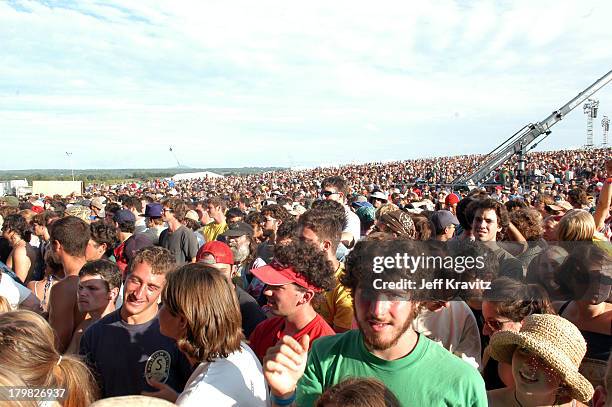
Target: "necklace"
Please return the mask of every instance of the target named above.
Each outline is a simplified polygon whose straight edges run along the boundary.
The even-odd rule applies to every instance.
[[[516,388],[513,393],[514,394],[514,398],[519,407],[523,407],[522,402],[521,404],[517,397],[516,390]]]
[[[524,407],[520,401],[519,401],[517,396],[516,389],[515,389],[513,393],[514,394],[514,398],[519,407]],[[576,405],[575,400],[572,400],[572,402],[571,406],[575,406]],[[558,407],[559,405],[554,403],[552,407]]]

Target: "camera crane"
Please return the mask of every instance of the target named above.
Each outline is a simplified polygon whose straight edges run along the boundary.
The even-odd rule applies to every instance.
[[[452,183],[453,187],[470,186],[474,186],[491,182],[497,168],[508,160],[514,155],[518,155],[518,166],[517,171],[519,179],[524,179],[525,173],[525,154],[530,150],[534,148],[551,133],[550,128],[566,116],[570,112],[588,98],[612,80],[612,71],[609,72],[596,81],[559,109],[553,112],[541,122],[531,123],[523,127],[488,154],[483,162],[476,170],[469,174],[463,175],[455,179]]]

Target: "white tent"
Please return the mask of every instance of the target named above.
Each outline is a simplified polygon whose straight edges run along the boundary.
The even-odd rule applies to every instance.
[[[221,178],[224,176],[219,174],[218,174],[208,171],[204,171],[202,172],[186,173],[182,173],[174,175],[172,179],[176,181],[203,178],[201,179],[208,178]]]

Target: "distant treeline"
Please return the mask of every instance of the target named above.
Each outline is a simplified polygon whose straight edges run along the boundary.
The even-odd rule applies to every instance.
[[[224,175],[245,175],[269,171],[280,170],[284,168],[276,167],[246,167],[242,168],[215,168],[207,169],[185,168],[145,169],[96,169],[74,170],[74,179],[86,182],[98,182],[124,180],[146,180],[171,177],[179,173],[186,173],[208,171]],[[33,169],[29,170],[0,170],[0,181],[6,181],[20,179],[26,179],[30,182],[40,180],[72,180],[72,175],[70,169]]]

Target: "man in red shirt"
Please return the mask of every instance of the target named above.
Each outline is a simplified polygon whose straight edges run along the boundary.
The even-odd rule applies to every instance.
[[[334,335],[334,331],[314,309],[312,305],[313,300],[320,300],[323,292],[333,289],[335,285],[334,269],[322,251],[311,243],[293,240],[288,243],[276,245],[274,249],[274,258],[270,265],[250,270],[256,277],[266,284],[263,293],[267,298],[269,310],[274,316],[260,323],[255,329],[249,338],[250,346],[261,361],[265,355],[267,349],[275,345],[277,341],[285,335],[289,335],[298,340],[305,335],[309,335],[311,341],[323,336]]]

